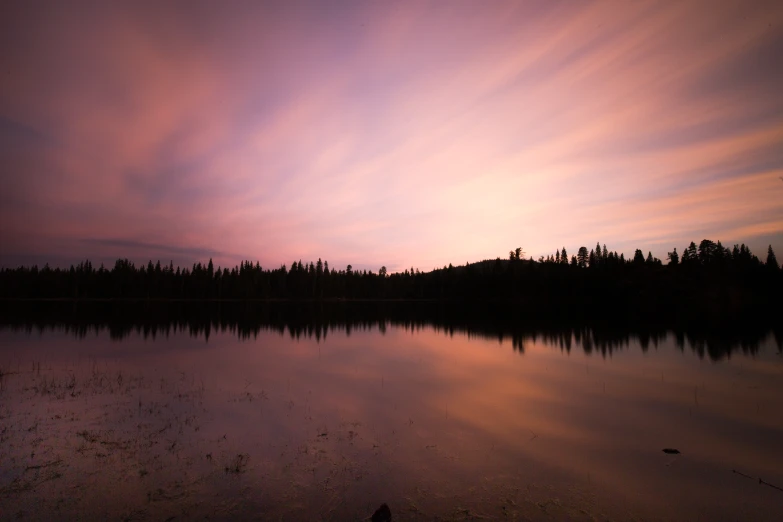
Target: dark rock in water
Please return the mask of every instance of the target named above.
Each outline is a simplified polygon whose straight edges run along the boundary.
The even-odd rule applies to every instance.
[[[375,512],[372,516],[371,521],[374,522],[391,522],[392,518],[390,509],[387,504],[383,503]]]
[[[662,450],[664,453],[671,454],[679,454],[681,453],[679,450],[671,448],[666,448]]]

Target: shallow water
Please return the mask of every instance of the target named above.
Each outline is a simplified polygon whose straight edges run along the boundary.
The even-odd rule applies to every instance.
[[[247,338],[228,331],[196,336],[175,329],[166,337],[132,333],[117,341],[103,329],[78,338],[61,330],[0,331],[0,517],[47,520],[80,518],[167,519],[362,520],[386,501],[396,520],[564,520],[779,520],[783,506],[783,434],[783,359],[771,335],[751,351],[711,360],[669,334],[649,345],[631,337],[626,345],[605,354],[595,350],[590,335],[494,340],[427,327],[411,328],[382,324],[380,328],[327,330],[328,335],[292,335],[263,330]],[[664,454],[663,448],[678,448],[680,455]]]

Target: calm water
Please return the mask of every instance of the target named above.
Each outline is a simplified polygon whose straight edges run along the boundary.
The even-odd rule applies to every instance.
[[[151,519],[363,520],[385,501],[397,520],[463,520],[475,518],[514,520],[781,520],[783,503],[783,449],[783,358],[772,335],[759,339],[752,348],[710,359],[707,348],[678,343],[673,334],[642,342],[632,336],[604,354],[590,333],[489,339],[430,327],[408,328],[382,323],[364,329],[334,328],[297,336],[263,329],[250,336],[212,330],[210,336],[174,329],[167,336],[128,332],[116,341],[104,329],[78,337],[57,328],[35,332],[0,330],[0,518],[59,519],[88,518]],[[664,454],[663,448],[676,448],[680,455]]]

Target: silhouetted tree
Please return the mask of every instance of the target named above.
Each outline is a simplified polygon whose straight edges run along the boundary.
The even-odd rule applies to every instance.
[[[583,246],[578,249],[577,255],[577,261],[579,268],[583,268],[587,266],[589,255],[587,248]]]
[[[634,264],[638,264],[640,265],[645,263],[645,259],[643,254],[641,250],[636,248],[634,256],[633,261]]]
[[[698,262],[698,255],[696,245],[692,241],[683,254],[683,264],[686,260],[690,263]]]
[[[778,270],[779,266],[774,252],[770,244],[768,247],[768,250],[766,262],[766,266],[774,270]]]
[[[710,240],[704,239],[699,243],[698,253],[699,261],[703,264],[707,264],[713,261],[715,256],[716,250],[716,244]]]

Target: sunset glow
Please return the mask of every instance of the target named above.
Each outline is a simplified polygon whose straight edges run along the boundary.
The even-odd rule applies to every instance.
[[[628,256],[637,247],[664,260],[668,251],[708,237],[728,245],[745,242],[761,257],[769,245],[783,253],[783,2],[748,2],[330,2],[126,3],[5,3],[0,9],[0,266],[37,263],[63,266],[87,258],[108,263],[118,257],[189,264],[211,258],[224,267],[249,258],[269,267],[324,258],[334,267],[400,270],[413,266],[423,270],[502,256],[519,245],[532,257],[601,243]]]

